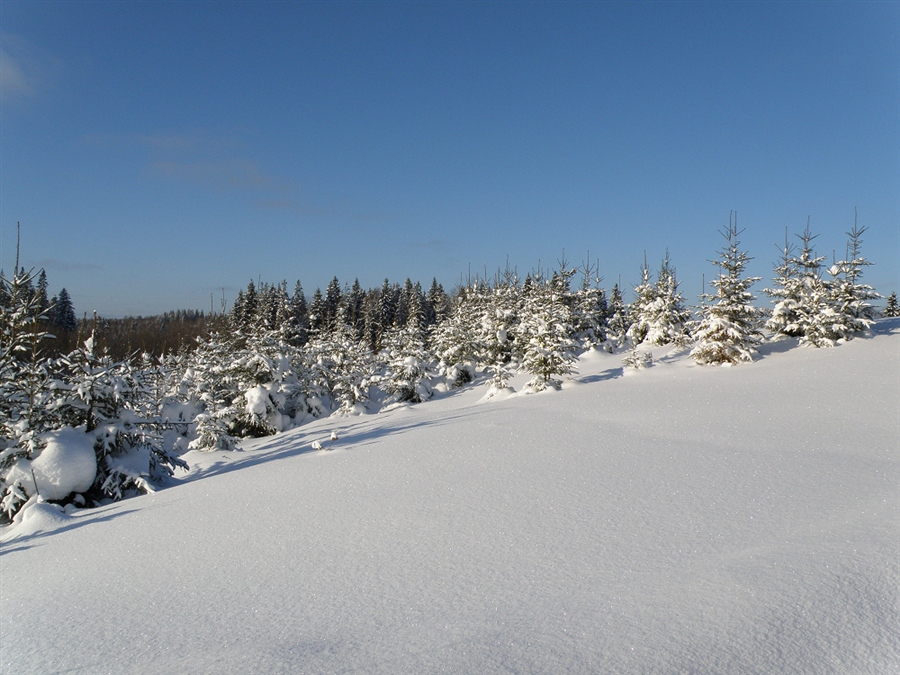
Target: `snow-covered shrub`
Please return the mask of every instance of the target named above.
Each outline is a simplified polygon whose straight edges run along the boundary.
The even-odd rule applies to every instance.
[[[637,345],[633,345],[630,351],[623,359],[623,365],[636,369],[643,369],[652,366],[652,353],[644,351],[641,352],[637,351]]]

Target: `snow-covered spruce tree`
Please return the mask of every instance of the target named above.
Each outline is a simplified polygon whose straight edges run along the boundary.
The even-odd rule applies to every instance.
[[[780,259],[774,264],[774,286],[763,291],[772,298],[775,305],[770,316],[765,325],[767,329],[773,332],[776,337],[798,337],[802,334],[797,313],[802,301],[801,286],[796,258],[796,246],[788,240],[787,230],[785,230],[785,240]]]
[[[423,309],[420,303],[414,303],[409,308],[409,315],[405,325],[392,328],[383,337],[384,347],[380,355],[385,374],[381,382],[381,388],[397,402],[420,403],[432,397],[433,391],[429,381],[434,374],[433,362],[434,358],[426,349],[425,331],[423,327]]]
[[[763,311],[752,304],[755,299],[749,289],[760,277],[743,278],[745,266],[751,258],[740,247],[736,218],[721,235],[727,240],[717,259],[711,262],[720,269],[718,277],[709,282],[717,293],[704,295],[703,315],[694,333],[695,343],[690,355],[699,363],[720,365],[752,360],[752,353],[763,337],[759,329]]]
[[[522,355],[521,314],[524,289],[520,289],[514,276],[507,276],[496,284],[493,288],[482,282],[476,282],[470,295],[472,316],[475,320],[475,343],[478,349],[478,361],[491,376],[489,386],[496,390],[505,389],[512,371]]]
[[[479,350],[475,335],[475,329],[469,309],[471,304],[463,288],[455,300],[452,312],[436,325],[431,340],[433,350],[438,361],[440,370],[452,387],[460,387],[474,379]]]
[[[634,288],[635,300],[628,306],[628,320],[629,326],[626,336],[633,345],[641,344],[646,338],[651,328],[649,320],[651,312],[651,308],[658,299],[657,286],[651,281],[651,277],[645,254],[644,262],[641,272],[641,282]]]
[[[93,333],[83,344],[58,361],[62,369],[61,378],[54,386],[56,398],[53,404],[64,424],[84,431],[95,439],[93,443],[97,465],[97,474],[90,493],[95,502],[104,498],[120,499],[133,494],[153,492],[153,484],[172,476],[176,468],[187,469],[187,464],[177,456],[173,449],[165,445],[161,432],[164,425],[157,419],[144,419],[139,412],[148,406],[140,399],[148,394],[141,380],[141,373],[128,361],[113,362],[108,356],[95,354]]]
[[[206,451],[219,450],[233,450],[239,439],[231,433],[232,423],[239,413],[233,401],[237,395],[230,378],[229,367],[239,344],[237,337],[226,337],[216,332],[199,341],[195,349],[187,357],[179,386],[187,408],[198,411],[194,414],[195,436],[188,448]]]
[[[855,217],[853,229],[848,233],[847,258],[834,264],[829,271],[832,279],[829,285],[831,305],[836,315],[831,327],[831,332],[835,339],[849,340],[868,329],[875,320],[875,308],[869,301],[882,297],[870,286],[859,282],[864,268],[872,264],[861,255],[862,235],[868,228],[859,229]]]
[[[610,352],[625,345],[628,339],[627,335],[630,327],[627,308],[624,303],[621,291],[618,284],[614,285],[610,295],[608,306],[608,314],[606,336],[607,334],[607,348]]]
[[[53,413],[48,401],[50,375],[47,361],[41,354],[41,344],[48,336],[42,325],[46,321],[47,310],[41,311],[41,295],[33,290],[33,273],[17,273],[10,281],[0,274],[0,501],[3,517],[11,518],[35,492],[32,478],[15,469],[21,460],[29,460],[45,446],[41,433],[53,427]]]
[[[602,278],[598,276],[596,267],[591,267],[589,262],[585,262],[583,269],[582,285],[575,294],[573,309],[573,323],[575,331],[575,338],[580,345],[582,349],[593,349],[607,343],[607,322],[609,309],[605,292],[600,286]]]
[[[892,292],[887,298],[886,306],[882,314],[886,318],[891,318],[900,317],[900,304],[899,306],[896,292]]]
[[[287,336],[290,343],[296,346],[301,346],[307,342],[309,329],[309,318],[307,305],[301,282],[297,280],[291,300],[291,315],[290,328],[291,332]]]
[[[832,305],[830,284],[821,277],[823,256],[816,256],[811,242],[819,235],[812,235],[808,225],[801,237],[802,244],[799,257],[795,260],[798,270],[800,285],[800,303],[797,309],[797,322],[800,332],[800,345],[819,347],[829,347],[834,345],[836,337],[832,329],[837,315]]]
[[[644,340],[653,345],[663,345],[673,343],[679,343],[686,339],[685,327],[690,320],[690,311],[685,307],[682,295],[678,290],[675,268],[670,263],[668,250],[660,268],[655,286],[655,299],[643,308],[642,319],[648,328]]]
[[[344,321],[339,321],[332,332],[318,338],[310,345],[309,354],[315,356],[310,361],[310,370],[315,373],[312,379],[320,384],[322,391],[317,393],[316,399],[322,400],[326,391],[337,407],[337,412],[344,415],[364,413],[369,397],[369,386],[373,384],[374,370],[374,360],[366,344],[357,338],[354,328]],[[310,413],[318,412],[312,409]]]
[[[226,371],[232,390],[238,393],[231,401],[237,412],[229,427],[229,433],[238,437],[259,437],[283,431],[291,426],[298,408],[302,407],[303,387],[292,364],[293,349],[278,337],[277,332],[271,332],[248,341],[245,347],[233,354]]]
[[[777,304],[766,327],[779,335],[799,337],[801,345],[819,347],[833,346],[839,336],[832,330],[838,317],[833,305],[831,284],[822,277],[822,263],[825,257],[815,255],[812,242],[819,235],[812,235],[808,222],[806,228],[799,237],[802,243],[799,256],[795,255],[786,262],[794,268],[793,276],[787,279],[781,290],[784,305]]]
[[[573,337],[575,332],[572,322],[572,313],[564,298],[572,271],[563,269],[555,278],[547,282],[537,279],[531,292],[525,299],[519,331],[524,340],[522,368],[535,377],[527,384],[527,390],[538,392],[550,387],[558,389],[561,384],[559,377],[574,372],[577,345]]]

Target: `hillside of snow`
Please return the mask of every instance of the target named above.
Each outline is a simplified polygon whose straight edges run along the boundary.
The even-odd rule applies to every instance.
[[[800,349],[791,341],[766,345],[757,363],[727,368],[697,366],[683,351],[655,350],[652,368],[623,371],[621,356],[590,352],[578,362],[578,374],[559,391],[485,398],[486,386],[466,387],[424,404],[397,407],[377,415],[327,418],[290,432],[245,444],[240,452],[190,453],[191,472],[172,487],[148,496],[68,514],[48,503],[30,507],[20,524],[3,531],[0,547],[0,671],[7,673],[900,673],[900,319],[879,321],[872,336],[828,349]]]

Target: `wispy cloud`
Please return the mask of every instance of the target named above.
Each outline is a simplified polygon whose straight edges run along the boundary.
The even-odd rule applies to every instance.
[[[36,46],[20,36],[11,33],[0,31],[0,95],[5,103],[16,102],[36,95],[48,86],[63,71],[63,62],[52,54]]]
[[[52,271],[71,272],[95,272],[102,271],[104,268],[100,265],[93,263],[81,263],[69,261],[64,261],[50,258],[46,258],[37,261],[36,266],[38,268],[48,269]]]
[[[147,169],[152,173],[162,176],[179,180],[186,180],[222,189],[268,190],[275,187],[274,181],[263,173],[253,161],[226,160],[219,161],[184,162],[178,161],[157,161],[150,164]]]

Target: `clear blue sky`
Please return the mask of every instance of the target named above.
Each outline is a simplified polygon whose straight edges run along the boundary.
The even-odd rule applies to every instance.
[[[308,295],[334,277],[368,287],[412,277],[427,286],[434,276],[450,290],[468,271],[492,273],[508,260],[521,271],[555,264],[563,250],[571,263],[598,259],[605,286],[636,284],[644,250],[655,269],[668,247],[686,297],[694,303],[731,211],[736,209],[762,293],[787,226],[793,238],[810,219],[821,253],[842,252],[856,206],[861,226],[869,226],[863,251],[875,264],[863,278],[885,294],[900,287],[900,2],[718,3],[405,3],[21,2],[1,1],[2,95],[0,126],[0,264],[9,274],[14,261],[16,221],[22,222],[22,263],[46,268],[52,293],[66,286],[79,314],[96,309],[104,316],[147,314],[178,308],[209,309],[212,291],[230,300],[250,280],[302,282]]]

